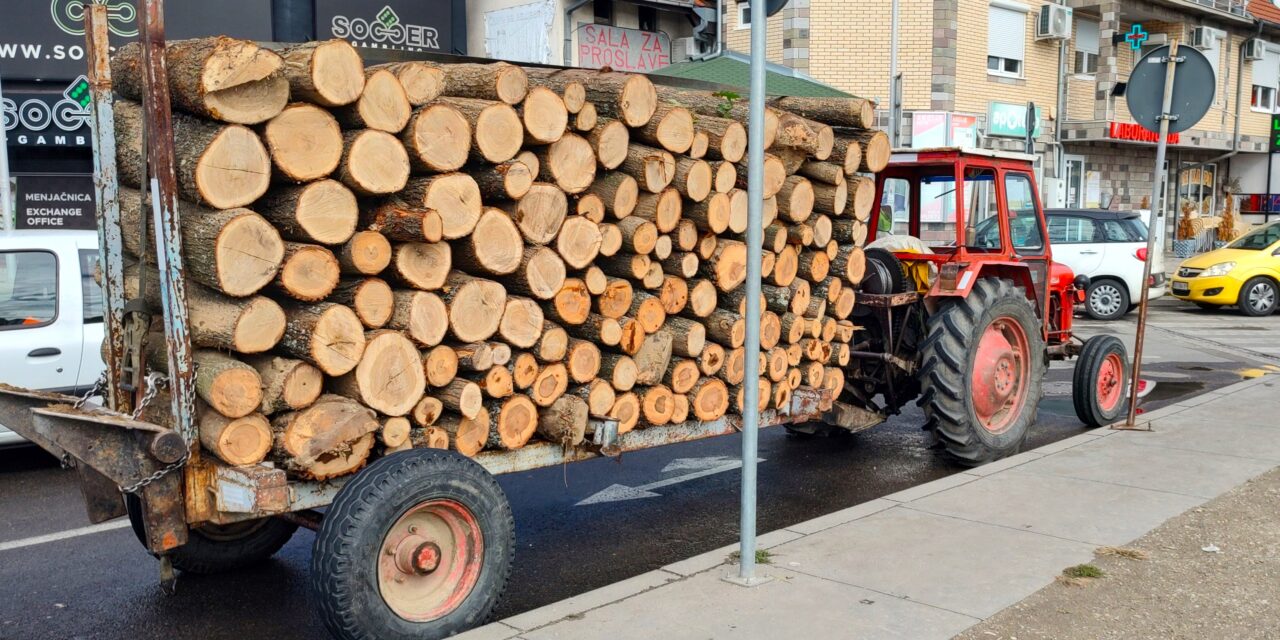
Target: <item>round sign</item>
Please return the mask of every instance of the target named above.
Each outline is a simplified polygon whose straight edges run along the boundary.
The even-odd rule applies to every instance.
[[[1181,44],[1176,55],[1183,60],[1176,63],[1170,114],[1178,117],[1168,121],[1168,133],[1182,132],[1197,124],[1212,104],[1216,90],[1215,75],[1209,60],[1198,49]],[[1166,59],[1171,48],[1166,44],[1144,55],[1131,73],[1125,92],[1129,112],[1136,123],[1153,132],[1159,131],[1166,71]]]
[[[787,4],[789,0],[766,0],[765,5],[766,16],[773,16],[783,8]]]

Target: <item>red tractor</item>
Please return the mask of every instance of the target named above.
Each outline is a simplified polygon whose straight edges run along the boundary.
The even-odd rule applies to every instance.
[[[1086,276],[1075,277],[1068,267],[1053,262],[1030,155],[970,149],[935,149],[895,153],[887,169],[878,175],[879,218],[868,221],[867,268],[855,313],[866,337],[854,347],[844,396],[827,420],[853,430],[872,426],[914,399],[924,411],[928,428],[948,455],[964,465],[979,465],[1019,452],[1035,419],[1048,361],[1079,356],[1073,382],[1074,407],[1081,420],[1094,428],[1115,421],[1124,409],[1129,365],[1123,342],[1112,336],[1098,336],[1084,342],[1072,334],[1073,308],[1088,284]]]

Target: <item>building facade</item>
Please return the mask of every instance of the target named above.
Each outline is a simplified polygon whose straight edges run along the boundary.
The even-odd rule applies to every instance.
[[[1034,104],[1031,144],[1038,161],[1042,197],[1048,205],[1132,209],[1149,207],[1153,184],[1155,136],[1135,125],[1121,93],[1136,62],[1145,53],[1174,39],[1196,48],[1208,58],[1217,78],[1212,108],[1196,126],[1172,139],[1166,169],[1170,205],[1211,215],[1222,209],[1224,186],[1245,195],[1246,211],[1266,203],[1271,193],[1280,194],[1280,168],[1269,170],[1272,116],[1280,110],[1276,84],[1280,83],[1280,8],[1270,0],[1008,0],[899,0],[898,58],[902,116],[897,134],[899,146],[967,145],[1018,151],[1027,151],[1027,105]],[[886,128],[890,87],[890,0],[794,0],[769,22],[769,58],[846,92],[877,99]],[[749,49],[748,1],[725,0],[725,41],[731,50]],[[1247,221],[1262,221],[1263,215],[1246,215]]]
[[[716,39],[716,3],[704,0],[467,0],[469,55],[518,62],[526,62],[647,73],[679,61],[700,57],[713,51]]]

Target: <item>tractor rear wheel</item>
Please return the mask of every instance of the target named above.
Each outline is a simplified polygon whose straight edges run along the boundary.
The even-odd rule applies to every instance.
[[[1125,346],[1119,338],[1109,335],[1097,335],[1086,341],[1076,362],[1073,377],[1073,404],[1078,418],[1093,429],[1115,422],[1126,408],[1129,379],[1128,361]]]
[[[966,466],[976,466],[1018,453],[1033,422],[1042,393],[1042,382],[1046,366],[1040,321],[1025,294],[1008,279],[980,279],[966,298],[944,301],[928,321],[926,337],[921,347],[921,381],[923,390],[919,403],[937,440],[951,458]]]

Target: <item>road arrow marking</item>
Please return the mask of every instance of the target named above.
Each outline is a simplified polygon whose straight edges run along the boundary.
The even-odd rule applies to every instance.
[[[741,467],[741,461],[721,456],[706,458],[687,458],[674,460],[664,468],[663,472],[693,468],[701,468],[695,472],[660,480],[634,487],[618,484],[614,484],[578,502],[575,506],[579,506],[617,502],[662,496],[652,490],[738,469]],[[757,462],[763,462],[764,458],[758,458]]]

